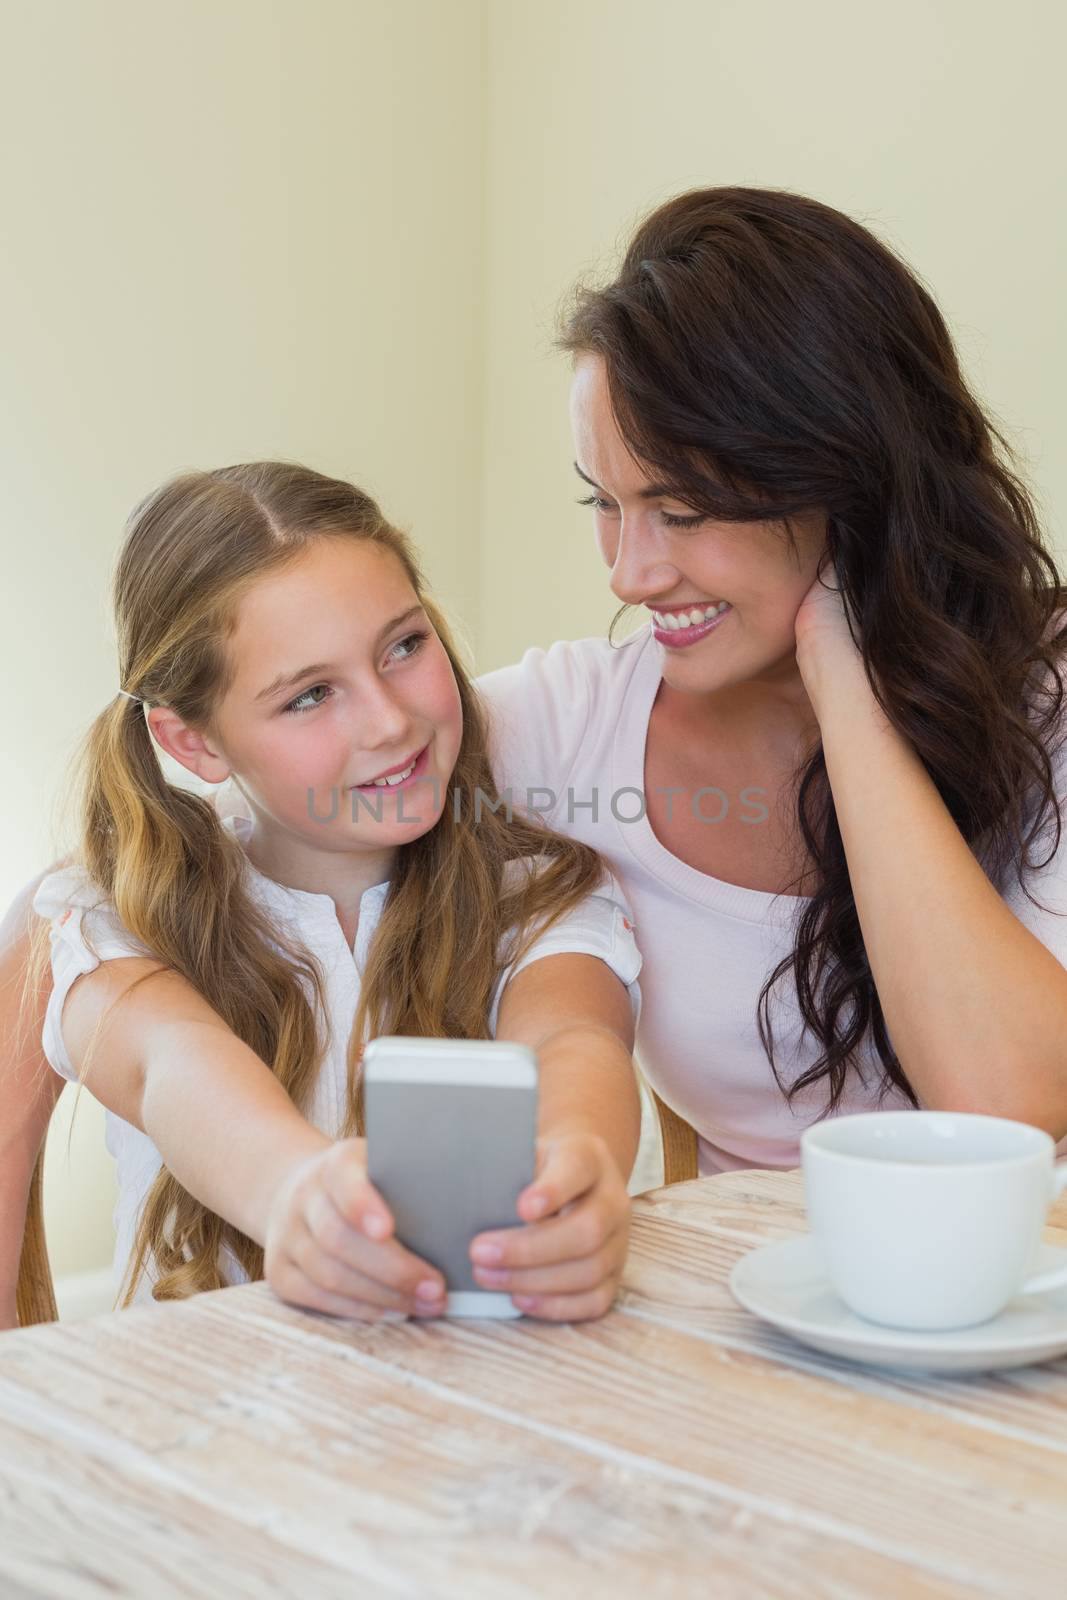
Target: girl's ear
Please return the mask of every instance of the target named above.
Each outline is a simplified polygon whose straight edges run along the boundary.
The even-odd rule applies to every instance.
[[[151,732],[161,747],[185,768],[208,783],[221,783],[229,777],[231,768],[225,759],[203,735],[190,727],[173,711],[157,706],[148,710],[147,719]]]

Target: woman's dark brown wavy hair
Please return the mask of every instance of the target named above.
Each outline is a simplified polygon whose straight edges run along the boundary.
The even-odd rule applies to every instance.
[[[562,348],[603,357],[619,429],[632,454],[696,510],[724,521],[782,521],[815,509],[827,515],[826,563],[833,562],[874,692],[893,723],[917,751],[961,833],[998,888],[1010,870],[1046,865],[1060,842],[1060,814],[1049,755],[1064,693],[1057,663],[1067,638],[1061,579],[1007,446],[968,388],[941,313],[911,270],[864,227],[823,203],[783,191],[732,187],[695,190],[668,201],[640,224],[611,283],[578,289],[562,320]],[[797,774],[798,829],[815,865],[816,891],[799,916],[793,952],[768,977],[757,1004],[759,1034],[777,1081],[790,1099],[824,1079],[832,1111],[869,1035],[882,1067],[882,1094],[896,1088],[918,1103],[891,1043],[864,945],[821,747]],[[822,1051],[812,1065],[787,1086],[775,1062],[769,992],[791,967],[803,1019]],[[1055,839],[1044,861],[1029,859],[1050,810]]]

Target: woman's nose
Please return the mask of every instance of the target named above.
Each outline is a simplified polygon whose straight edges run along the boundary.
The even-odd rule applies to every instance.
[[[677,584],[679,574],[676,566],[665,558],[653,533],[638,526],[623,526],[618,528],[613,550],[609,554],[611,569],[610,588],[623,604],[637,604],[673,589]]]

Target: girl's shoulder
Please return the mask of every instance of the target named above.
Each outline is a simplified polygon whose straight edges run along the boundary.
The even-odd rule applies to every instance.
[[[49,920],[61,915],[66,909],[79,908],[85,910],[108,909],[110,904],[106,893],[93,881],[84,865],[76,862],[71,862],[47,875],[39,884],[32,903],[33,911]]]

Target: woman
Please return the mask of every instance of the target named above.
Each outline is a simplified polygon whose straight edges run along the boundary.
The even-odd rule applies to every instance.
[[[1067,919],[1067,860],[1058,855],[1059,678],[1050,670],[1066,639],[1055,563],[1042,547],[1029,498],[997,457],[998,440],[965,385],[940,314],[908,269],[859,225],[818,202],[768,190],[699,190],[666,203],[638,229],[614,282],[579,294],[564,323],[562,345],[574,355],[572,409],[576,458],[614,594],[652,617],[618,649],[598,639],[555,645],[480,681],[496,713],[499,782],[553,792],[544,817],[600,849],[631,899],[644,960],[645,1008],[637,1046],[651,1084],[700,1134],[700,1171],[797,1164],[799,1131],[818,1115],[888,1103],[1003,1113],[1067,1135]],[[1048,825],[1029,858],[1044,869],[1017,881],[1029,826]]]
[[[615,595],[653,613],[619,648],[597,639],[554,645],[480,681],[495,717],[497,785],[604,854],[634,906],[646,982],[638,1051],[653,1087],[698,1130],[700,1171],[797,1163],[800,1130],[818,1116],[883,1103],[991,1111],[1067,1134],[1067,919],[1067,857],[1059,851],[1063,623],[1060,580],[1026,493],[1003,463],[1001,443],[965,384],[939,311],[908,269],[863,228],[829,207],[785,192],[725,188],[696,191],[665,203],[638,228],[613,283],[578,293],[561,339],[574,358],[575,453]],[[16,1219],[52,1086],[29,1098],[8,1073],[0,1117],[20,1152],[0,1215]],[[11,1240],[0,1254],[0,1284],[10,1279]]]

